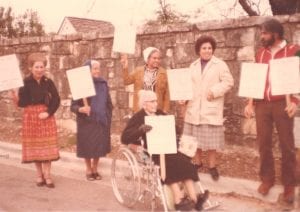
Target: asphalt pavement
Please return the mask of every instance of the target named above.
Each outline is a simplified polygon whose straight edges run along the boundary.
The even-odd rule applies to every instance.
[[[127,211],[148,210],[141,208],[127,208],[120,205],[114,197],[110,181],[110,171],[111,159],[107,158],[100,159],[100,169],[103,179],[99,181],[87,181],[85,178],[84,164],[82,160],[77,158],[75,153],[61,152],[61,159],[53,164],[52,168],[53,178],[56,186],[53,190],[45,187],[37,187],[35,184],[35,167],[31,164],[21,164],[21,146],[18,144],[13,144],[0,141],[0,211]],[[225,177],[221,177],[219,181],[215,182],[206,174],[200,173],[200,178],[203,186],[211,192],[210,201],[213,203],[217,202],[221,205],[211,211],[226,211],[230,212],[251,211],[255,212],[282,211],[300,211],[300,206],[295,202],[294,206],[284,206],[277,203],[277,199],[280,192],[282,192],[282,187],[278,185],[275,186],[267,197],[263,197],[255,191],[260,182]]]

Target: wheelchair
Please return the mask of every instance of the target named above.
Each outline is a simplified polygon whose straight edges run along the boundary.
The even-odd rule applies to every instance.
[[[160,170],[159,166],[155,165],[151,158],[151,157],[143,147],[138,147],[138,149],[134,150],[128,146],[122,144],[112,162],[111,171],[111,181],[114,195],[119,203],[129,208],[134,208],[138,210],[149,210],[153,211],[157,210],[162,211],[174,210],[174,204],[171,189],[166,185],[162,185],[160,177]],[[220,206],[218,202],[212,203],[208,198],[203,206],[204,211],[210,209]],[[205,191],[199,181],[196,183],[198,192],[204,194]]]

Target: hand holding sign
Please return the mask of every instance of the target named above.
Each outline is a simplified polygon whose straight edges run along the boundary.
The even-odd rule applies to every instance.
[[[146,116],[145,119],[145,124],[153,127],[152,128],[149,132],[146,133],[147,141],[148,152],[151,154],[172,154],[177,153],[176,135],[175,124],[175,119],[174,115],[164,115],[160,116]]]
[[[1,56],[0,59],[0,76],[1,74],[0,81],[0,91],[8,90],[13,88],[17,88],[23,86],[23,81],[19,67],[19,62],[15,54],[13,54],[11,55]]]
[[[86,98],[83,98],[83,100],[84,106],[79,108],[79,112],[82,113],[84,113],[89,116],[91,111],[91,110],[90,106],[89,106]]]
[[[89,66],[84,66],[72,69],[71,69],[66,72],[68,78],[69,84],[73,99],[76,100],[81,98],[85,98],[90,96],[94,96],[96,94],[94,86],[92,77],[91,75]]]
[[[276,95],[295,94],[300,92],[300,80],[299,67],[300,61],[299,57],[295,56],[293,57],[289,57],[277,59],[274,59],[270,60],[270,71],[271,89],[272,95]]]
[[[267,64],[252,63],[248,63],[244,62],[241,66],[241,72],[238,96],[242,97],[246,97],[258,99],[263,99],[264,95],[265,84],[267,76],[268,66]]]
[[[192,80],[191,71],[189,68],[182,68],[180,69],[175,69],[167,70],[168,83],[170,92],[170,99],[174,101],[179,100],[179,101],[184,100],[191,100],[193,96]]]
[[[90,114],[90,107],[88,104],[86,97],[93,96],[96,94],[89,66],[82,66],[82,67],[71,69],[67,71],[67,75],[73,99],[76,100],[82,98],[83,100],[84,106],[79,109],[79,112],[84,113],[88,115]]]

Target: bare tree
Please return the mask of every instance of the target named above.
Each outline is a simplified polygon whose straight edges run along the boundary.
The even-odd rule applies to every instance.
[[[254,10],[252,6],[253,4],[254,3],[248,0],[239,0],[239,3],[246,13],[250,16],[257,16],[259,15],[257,11]]]
[[[166,3],[166,0],[158,0],[159,8],[156,12],[157,17],[156,20],[152,21],[148,21],[148,24],[158,24],[156,23],[165,24],[170,24],[175,23],[186,22],[189,17],[188,15],[184,15],[180,13],[177,11],[173,10],[172,5],[168,3]]]
[[[5,8],[4,7],[0,7],[0,36],[3,37],[11,38],[29,36],[41,36],[45,34],[43,24],[40,23],[39,18],[37,12],[31,10],[27,10],[24,14],[17,17],[17,18],[13,15],[11,6],[5,10]]]
[[[300,0],[269,0],[269,1],[273,15],[279,15],[290,14],[294,14],[300,12]]]
[[[274,15],[294,14],[298,12],[300,12],[300,0],[269,0],[269,3],[271,7],[272,13]],[[239,3],[246,13],[250,16],[256,16],[261,14],[255,9],[255,7],[257,5],[253,0],[238,0]]]

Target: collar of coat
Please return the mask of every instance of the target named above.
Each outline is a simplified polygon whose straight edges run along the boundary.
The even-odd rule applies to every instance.
[[[157,74],[166,73],[166,70],[162,67],[158,67]],[[136,70],[144,72],[145,68],[144,66],[141,66],[136,68],[138,69]]]

